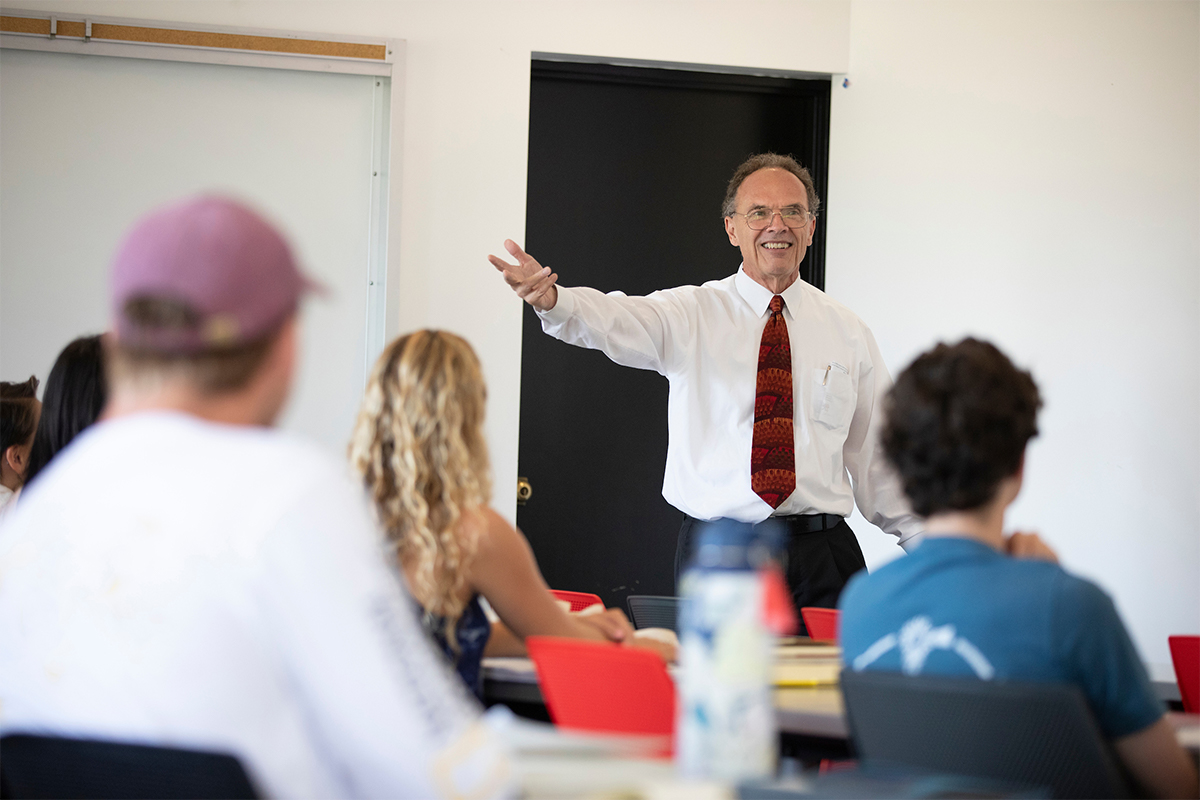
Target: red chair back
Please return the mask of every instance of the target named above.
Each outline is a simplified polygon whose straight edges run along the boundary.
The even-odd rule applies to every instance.
[[[1184,710],[1189,713],[1200,713],[1200,636],[1169,636],[1169,645]]]
[[[831,609],[816,607],[803,607],[800,612],[810,638],[837,641],[838,639],[838,628],[840,613],[837,609]]]
[[[539,684],[552,720],[561,727],[588,731],[673,736],[676,712],[676,693],[674,683],[660,657],[647,650],[606,643],[558,637],[531,636],[526,638],[526,646],[537,671]]]
[[[577,612],[590,606],[598,604],[602,605],[604,603],[598,595],[590,593],[556,590],[551,590],[551,593],[556,599],[570,602],[570,612]]]

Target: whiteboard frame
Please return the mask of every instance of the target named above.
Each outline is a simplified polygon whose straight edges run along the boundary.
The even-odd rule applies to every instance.
[[[400,159],[393,157],[402,153],[405,45],[405,40],[339,36],[268,29],[192,25],[165,21],[84,15],[64,15],[5,8],[2,16],[103,23],[126,26],[352,43],[381,44],[386,46],[385,60],[154,43],[108,41],[65,36],[8,32],[0,33],[0,49],[27,50],[69,54],[170,61],[261,68],[376,76],[373,103],[370,219],[368,223],[367,308],[364,330],[365,343],[362,383],[365,387],[372,366],[388,341],[397,335],[399,328],[399,246],[392,247],[391,230],[399,231],[401,187]]]
[[[270,29],[199,25],[156,20],[71,14],[54,14],[38,11],[5,8],[1,16],[44,20],[102,24],[211,33],[358,44],[386,45],[387,54],[384,60],[302,54],[144,42],[118,42],[68,36],[7,32],[0,33],[0,47],[58,52],[222,64],[270,68],[393,76],[393,68],[402,64],[404,55],[403,40],[342,36]]]

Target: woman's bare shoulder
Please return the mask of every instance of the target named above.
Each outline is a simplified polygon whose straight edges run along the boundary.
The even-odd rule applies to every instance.
[[[524,550],[528,548],[528,544],[522,534],[505,518],[489,506],[483,506],[476,510],[479,527],[479,536],[476,548],[476,552],[483,557],[495,556],[505,553],[511,554],[514,550]]]
[[[514,530],[513,525],[490,505],[483,505],[478,511],[488,523],[489,528],[499,527],[509,530]]]

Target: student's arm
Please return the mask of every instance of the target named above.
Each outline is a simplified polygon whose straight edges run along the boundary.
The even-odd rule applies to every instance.
[[[555,601],[539,570],[527,540],[494,510],[485,507],[482,511],[486,527],[479,535],[474,556],[468,568],[468,583],[486,598],[507,629],[509,634],[519,641],[530,635],[545,635],[618,641],[632,635],[632,628],[619,609],[610,609],[604,613],[610,620],[617,619],[612,636],[605,636],[601,631],[564,611]]]
[[[1198,797],[1197,773],[1179,744],[1132,641],[1110,597],[1096,585],[1060,571],[1053,596],[1054,616],[1051,632],[1052,640],[1060,647],[1066,673],[1083,691],[1102,731],[1113,743],[1119,757],[1137,782],[1154,797]]]
[[[546,635],[596,640],[634,643],[632,627],[619,609],[608,609],[602,613],[582,617],[568,614],[555,601],[538,568],[526,538],[491,508],[482,510],[487,526],[479,537],[475,554],[468,569],[468,583],[486,598],[502,622],[502,626],[493,626],[494,641],[489,641],[484,655],[523,655],[525,636]],[[653,649],[668,659],[673,655],[649,640],[638,640],[635,644]]]
[[[491,624],[491,632],[483,652],[484,657],[515,657],[528,655],[521,637],[516,636],[502,621],[496,621]]]
[[[1150,796],[1162,798],[1200,798],[1200,783],[1195,766],[1179,744],[1174,729],[1165,716],[1141,731],[1116,739],[1113,744],[1121,760],[1135,779]]]
[[[665,660],[675,660],[676,653],[671,646],[655,647],[644,642],[629,640],[627,634],[629,627],[628,621],[618,609],[608,609],[602,614],[598,613],[577,617],[572,615],[571,619],[583,624],[589,625],[599,630],[604,640],[613,641],[625,641],[636,646],[648,647],[656,650]],[[522,638],[513,633],[502,621],[497,621],[492,624],[491,632],[484,651],[484,657],[526,656],[527,652]]]

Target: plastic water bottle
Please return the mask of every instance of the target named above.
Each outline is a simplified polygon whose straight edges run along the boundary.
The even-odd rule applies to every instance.
[[[682,776],[735,782],[773,775],[778,743],[770,678],[774,640],[763,619],[764,582],[759,570],[771,555],[773,530],[730,521],[704,523],[692,561],[681,581],[679,708],[676,763]]]

